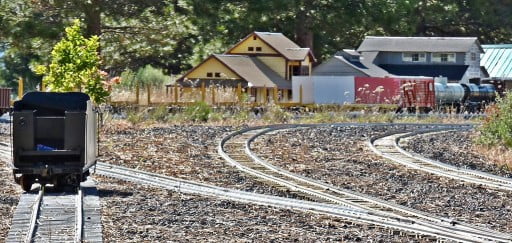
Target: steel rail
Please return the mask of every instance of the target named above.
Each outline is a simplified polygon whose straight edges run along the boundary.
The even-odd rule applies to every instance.
[[[82,184],[77,190],[75,198],[75,235],[70,237],[74,239],[74,242],[102,242],[102,237],[94,234],[98,232],[88,232],[100,229],[101,234],[101,226],[97,227],[93,227],[96,225],[91,225],[96,219],[99,223],[99,219],[94,215],[89,215],[84,212],[84,194]],[[26,228],[24,222],[21,215],[15,216],[16,217],[21,217],[18,221],[22,224],[21,227],[15,227],[18,229],[13,230],[13,225],[5,242],[33,242],[36,233],[36,229],[39,224],[38,219],[41,214],[41,209],[46,187],[41,185],[38,194],[32,203],[33,205],[30,211],[30,216]],[[8,162],[12,158],[10,154],[10,145],[5,143],[0,143],[0,158],[5,158]],[[87,231],[90,236],[84,238],[84,220],[85,216],[88,217],[90,231]],[[17,210],[20,205],[24,204],[23,200],[28,200],[28,198],[22,196],[18,204]],[[94,205],[87,206],[88,210],[97,210]],[[89,187],[94,186],[94,182],[90,181],[87,181]],[[24,232],[26,232],[24,239],[23,239],[18,236]],[[94,201],[89,200],[89,204],[94,203]],[[89,199],[89,196],[93,197],[95,195],[87,195]]]
[[[83,230],[83,221],[84,223],[83,216],[83,199],[84,199],[83,195],[83,191],[81,186],[79,186],[77,192],[76,198],[75,201],[76,205],[75,228],[75,242],[78,243],[82,242]]]
[[[233,133],[224,138],[219,144],[219,154],[231,164],[241,170],[252,175],[292,189],[301,189],[299,191],[322,199],[331,198],[330,201],[338,203],[342,205],[351,206],[355,205],[352,203],[348,203],[342,198],[332,200],[332,195],[327,195],[334,192],[341,193],[347,195],[346,192],[325,184],[317,182],[301,176],[295,175],[271,165],[256,157],[250,150],[250,142],[257,136],[271,131],[285,129],[295,129],[303,127],[310,127],[327,126],[325,125],[288,125],[282,126],[259,127],[243,129]],[[279,182],[283,179],[266,174],[269,172],[261,172],[261,168],[254,169],[239,163],[228,155],[224,149],[226,142],[236,136],[250,134],[256,132],[253,137],[245,141],[245,147],[244,152],[250,156],[251,160],[255,161],[261,165],[267,170],[275,172],[292,179],[301,183],[306,183],[312,185],[317,188],[308,191],[303,185],[299,186],[295,183],[288,180],[286,184]],[[495,231],[464,225],[456,224],[461,226],[455,229],[451,227],[446,228],[447,231],[456,231],[463,234],[474,234],[481,239],[500,240],[509,241],[512,237]],[[373,199],[368,200],[367,196],[351,194],[350,196],[360,200],[370,201],[394,210],[399,210],[417,216],[421,215],[424,218],[434,221],[445,223],[449,222],[455,224],[446,219],[432,217],[418,211],[410,209],[408,210],[404,207],[399,206],[391,207],[386,203]],[[354,126],[368,126],[368,124],[337,124],[335,125]],[[382,210],[372,210],[380,215],[390,215],[389,212],[382,212]],[[371,210],[373,209],[364,206],[356,205],[355,208]],[[447,226],[429,225],[433,228],[444,228]],[[327,193],[319,192],[318,187],[330,192],[326,195]],[[437,127],[439,126],[430,124],[425,127]],[[450,128],[454,126],[440,125],[441,127]],[[404,216],[399,214],[391,214],[397,217]],[[380,126],[383,124],[374,124],[374,126]],[[234,144],[239,144],[242,142],[238,141]],[[240,154],[235,155],[240,157]]]
[[[367,223],[426,236],[440,237],[451,240],[467,242],[478,242],[482,240],[470,235],[460,235],[452,232],[448,232],[444,229],[434,228],[421,222],[416,222],[398,217],[384,217],[365,210],[359,210],[335,205],[274,196],[229,189],[170,177],[148,172],[141,171],[124,167],[101,163],[97,163],[96,173],[99,175],[129,181],[140,184],[163,188],[180,192],[219,197],[242,202],[291,209],[313,212],[340,217],[352,221],[363,223]]]
[[[34,204],[32,208],[29,224],[26,236],[24,242],[28,243],[32,242],[35,231],[35,229],[37,225],[37,220],[39,216],[42,199],[44,195],[45,187],[41,186],[39,189],[38,195]]]
[[[402,153],[410,157],[413,157],[424,162],[440,167],[447,170],[457,171],[458,173],[462,173],[487,180],[488,181],[496,182],[500,189],[512,190],[512,179],[500,176],[495,175],[485,172],[481,171],[462,168],[448,164],[438,161],[426,158],[417,153],[409,152],[405,150],[399,145],[402,140],[410,139],[411,137],[427,133],[430,131],[417,131],[401,136],[397,137],[395,140],[395,147]],[[441,131],[442,134],[449,131]]]
[[[429,129],[406,133],[401,132],[388,134],[371,138],[368,143],[371,150],[383,157],[405,166],[420,170],[441,176],[476,184],[484,185],[491,188],[510,191],[512,190],[512,180],[507,178],[494,175],[479,171],[456,167],[439,161],[428,159],[416,154],[405,151],[399,144],[401,140],[407,138],[421,134],[453,130],[454,129],[438,129],[436,130]]]
[[[394,215],[398,215],[404,217],[418,217],[418,218],[439,223],[446,223],[458,225],[457,230],[472,234],[477,233],[479,237],[490,237],[490,239],[495,239],[497,235],[503,240],[512,239],[512,235],[505,234],[495,231],[475,226],[449,219],[440,217],[417,210],[388,202],[362,194],[343,189],[309,178],[284,170],[271,164],[260,158],[251,151],[251,143],[260,136],[281,129],[269,128],[256,134],[247,140],[245,147],[245,151],[251,158],[255,162],[263,166],[267,169],[280,174],[289,178],[309,184],[315,187],[319,187],[330,193],[337,193],[344,196],[348,196],[377,205],[381,207],[390,209],[393,212],[385,212],[385,214]],[[370,210],[372,208],[363,207]]]

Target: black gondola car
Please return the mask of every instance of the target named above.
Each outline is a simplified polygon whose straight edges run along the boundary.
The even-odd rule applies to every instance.
[[[76,92],[63,93],[43,92],[32,92],[24,95],[22,99],[14,103],[12,116],[13,129],[12,133],[13,155],[13,172],[15,180],[26,191],[30,190],[33,183],[52,184],[57,188],[69,185],[76,186],[88,176],[90,167],[96,163],[97,151],[97,119],[90,99],[87,94]]]

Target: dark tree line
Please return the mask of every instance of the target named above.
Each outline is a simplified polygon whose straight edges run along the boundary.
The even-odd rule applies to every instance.
[[[148,64],[163,69],[168,73],[179,74],[202,60],[210,54],[222,52],[252,31],[264,31],[281,32],[304,47],[311,47],[319,60],[323,60],[342,48],[356,48],[365,35],[418,36],[477,36],[482,43],[512,43],[512,1],[508,0],[317,0],[273,0],[269,1],[249,0],[90,0],[0,0],[0,47],[3,54],[0,69],[0,79],[6,85],[15,86],[19,76],[28,81],[28,88],[34,88],[41,78],[33,73],[33,67],[38,64],[47,63],[53,46],[63,35],[63,30],[74,19],[83,19],[86,36],[96,35],[100,36],[103,69],[109,71],[111,75],[117,75],[128,67],[134,70]]]

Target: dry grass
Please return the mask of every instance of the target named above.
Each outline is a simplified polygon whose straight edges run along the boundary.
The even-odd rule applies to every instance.
[[[488,161],[501,167],[507,167],[510,171],[512,168],[512,150],[506,148],[502,146],[491,147],[482,145],[475,144],[473,147],[474,151],[475,151],[482,155],[486,157],[487,161]]]

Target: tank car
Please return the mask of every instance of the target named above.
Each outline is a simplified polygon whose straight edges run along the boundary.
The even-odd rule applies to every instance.
[[[76,186],[88,176],[90,167],[96,164],[97,152],[97,116],[93,109],[93,105],[88,94],[76,92],[63,93],[43,92],[31,92],[24,95],[21,100],[14,102],[12,117],[13,170],[14,180],[26,191],[30,191],[33,183],[48,184],[53,184],[55,188],[63,188],[67,186]]]
[[[469,83],[447,83],[446,78],[435,78],[435,91],[436,103],[438,107],[445,105],[451,105],[459,108],[463,106],[470,111],[476,111],[482,108],[482,105],[494,101],[496,97],[496,87],[492,84],[480,84],[479,82]]]

